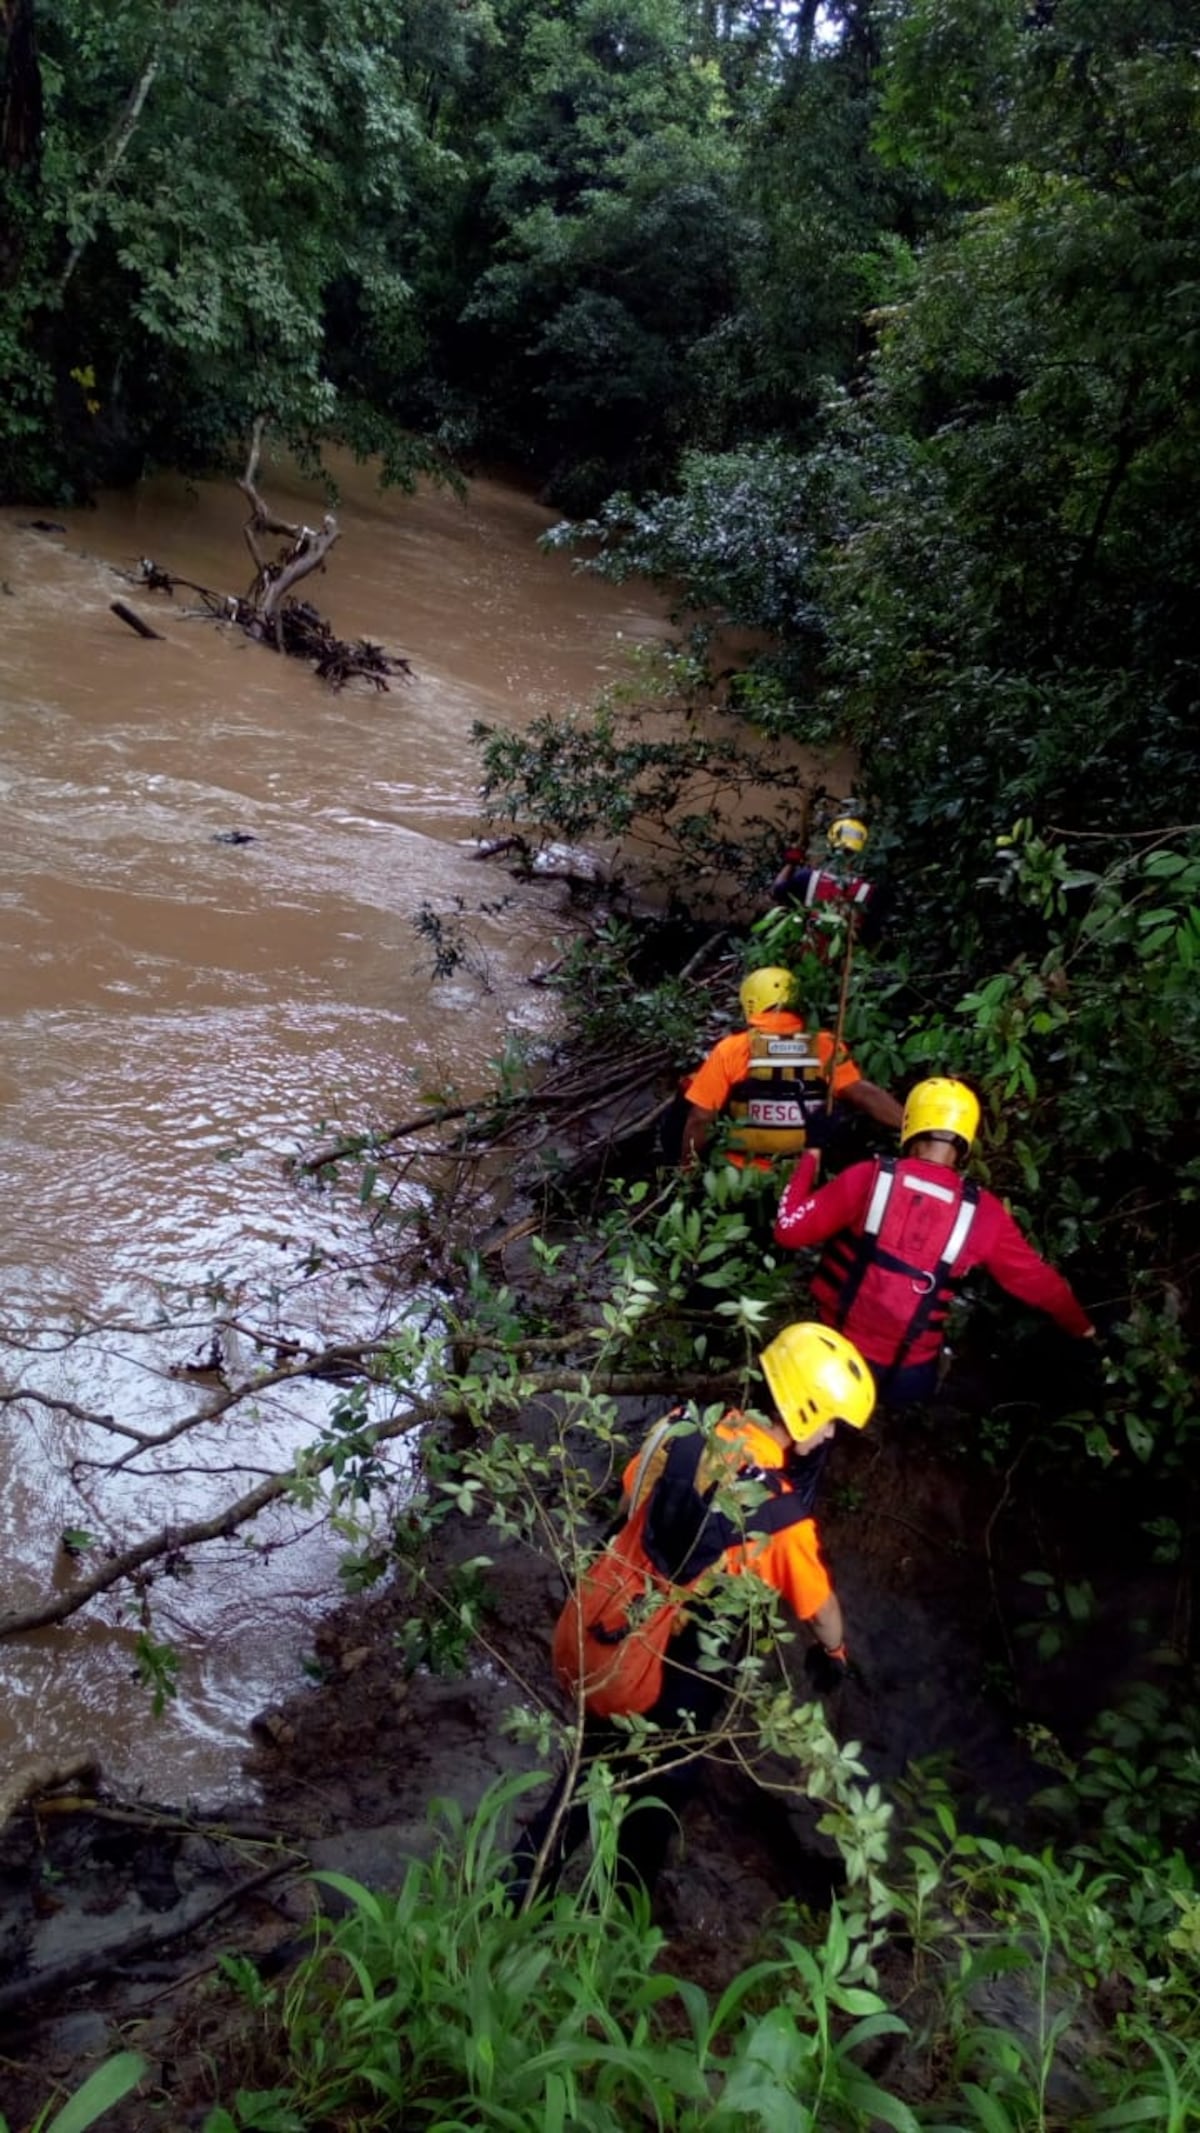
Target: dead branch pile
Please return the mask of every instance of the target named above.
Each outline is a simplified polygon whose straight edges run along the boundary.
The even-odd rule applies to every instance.
[[[320,678],[337,690],[353,679],[362,679],[378,690],[387,691],[390,677],[413,678],[409,661],[368,640],[344,641],[309,602],[290,597],[293,588],[309,575],[325,568],[325,559],[341,534],[335,514],[326,513],[319,528],[283,519],[271,509],[256,486],[264,425],[262,417],[255,423],[246,470],[237,482],[251,507],[243,531],[254,565],[254,576],[246,595],[221,594],[170,573],[151,558],[142,558],[133,581],[145,590],[172,594],[180,586],[196,594],[213,617],[236,624],[257,641],[272,644],[278,652],[309,661]],[[281,537],[284,545],[272,556],[263,545],[267,537]],[[136,618],[122,616],[143,634],[155,634]]]
[[[310,661],[318,677],[338,690],[352,679],[363,679],[379,690],[387,692],[390,678],[413,679],[410,661],[368,640],[349,641],[338,638],[331,626],[309,602],[288,600],[276,609],[269,627],[260,609],[248,598],[222,594],[166,571],[150,558],[142,558],[134,581],[146,590],[173,593],[180,588],[194,593],[214,618],[239,625],[254,641],[271,643],[280,652]]]

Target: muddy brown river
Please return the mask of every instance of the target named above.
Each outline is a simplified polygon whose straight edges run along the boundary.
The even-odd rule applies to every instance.
[[[325,575],[303,587],[343,636],[379,640],[412,661],[412,683],[332,695],[302,666],[113,577],[143,556],[215,590],[245,590],[244,502],[232,486],[161,478],[35,531],[32,512],[0,512],[0,827],[5,851],[0,1133],[3,1203],[0,1392],[35,1395],[0,1405],[0,1518],[5,1610],[29,1605],[76,1573],[58,1548],[64,1528],[85,1532],[90,1551],[199,1515],[291,1457],[329,1408],[327,1390],[273,1398],[198,1450],[134,1461],[113,1481],[102,1464],[130,1445],[73,1409],[155,1433],[196,1404],[196,1385],[178,1373],[207,1352],[215,1324],[267,1299],[305,1334],[346,1331],[345,1289],[313,1271],[322,1256],[354,1249],[355,1206],[297,1191],[284,1163],[329,1124],[383,1123],[408,1115],[433,1091],[479,1091],[508,1032],[542,1030],[550,1007],[525,980],[561,936],[560,895],[471,860],[478,824],[473,720],[512,724],[586,700],[667,624],[652,592],[603,586],[535,547],[552,514],[502,483],[476,481],[465,504],[443,494],[379,495],[367,471],[340,463],[342,536]],[[178,1692],[156,1721],[137,1669],[137,1599],[110,1595],[59,1627],[0,1643],[0,1761],[95,1748],[111,1780],[165,1798],[212,1796],[237,1780],[248,1717],[297,1683],[319,1614],[339,1596],[334,1545],[320,1521],[294,1512],[276,1518],[267,1555],[235,1539],[200,1551],[189,1574],[154,1584],[151,1636],[179,1652]],[[437,984],[412,921],[423,905],[450,911],[504,902],[471,922],[472,964]],[[272,505],[310,523],[325,505],[277,469],[262,481]],[[122,595],[158,624],[165,642],[139,640],[108,611]]]

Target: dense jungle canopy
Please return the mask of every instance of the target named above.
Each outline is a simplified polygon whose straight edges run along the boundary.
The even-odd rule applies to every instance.
[[[778,960],[787,938],[755,932],[784,832],[810,810],[779,744],[849,743],[890,904],[884,943],[859,959],[846,1033],[865,1072],[895,1090],[929,1072],[966,1074],[985,1103],[979,1170],[1081,1293],[1103,1337],[1095,1380],[1065,1374],[1041,1331],[994,1297],[977,1305],[975,1350],[1021,1397],[977,1409],[972,1454],[1029,1506],[1038,1649],[1062,1655],[1105,1589],[1162,1576],[1177,1595],[1170,1681],[1094,1747],[1072,1741],[1069,1855],[976,1850],[946,1815],[910,1848],[900,1909],[919,1970],[926,1933],[964,1978],[987,1929],[995,1969],[1040,1963],[1042,2028],[1008,2053],[957,2004],[925,2095],[854,2089],[850,2017],[889,2020],[872,1996],[887,1900],[862,1829],[871,1802],[841,1772],[834,1829],[867,1919],[851,1954],[842,1923],[807,1927],[834,2014],[819,2081],[802,2052],[764,2103],[774,2031],[748,2054],[746,2113],[696,2111],[669,2118],[667,2058],[586,2119],[542,2095],[500,2125],[634,2124],[651,2089],[660,2125],[782,2125],[802,2092],[814,2126],[1196,2126],[1200,2075],[1195,1569],[1197,1535],[1196,1270],[1200,1263],[1200,674],[1200,0],[509,0],[0,0],[0,496],[52,503],[160,466],[238,469],[258,423],[315,468],[324,442],[346,442],[399,483],[513,468],[565,516],[552,537],[603,573],[650,575],[679,603],[679,651],[634,694],[480,739],[486,811],[521,838],[616,842],[631,882],[657,877],[674,919],[744,923],[750,960]],[[741,1211],[713,1188],[702,1206],[609,1207],[609,1333],[647,1366],[731,1369],[782,1301],[753,1259]],[[681,1068],[695,1058],[708,999],[647,969],[641,938],[606,920],[564,980],[577,1031]],[[1055,2103],[1049,2074],[1062,2028],[1049,1979],[1123,1980],[1088,2110]],[[474,1269],[466,1304],[495,1350],[555,1347]],[[1075,1553],[1048,1570],[1035,1544],[1038,1506],[1079,1507]],[[700,1274],[728,1311],[700,1336],[675,1304]],[[466,1490],[512,1504],[495,1455]]]

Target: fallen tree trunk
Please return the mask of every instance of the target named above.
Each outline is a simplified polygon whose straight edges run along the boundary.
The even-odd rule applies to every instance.
[[[222,621],[234,623],[257,641],[271,644],[277,652],[310,660],[318,676],[337,689],[357,677],[386,692],[391,676],[412,677],[409,661],[368,640],[349,641],[338,638],[330,625],[308,602],[291,597],[296,587],[323,566],[340,533],[336,516],[327,512],[319,529],[285,519],[273,511],[256,486],[265,424],[261,415],[255,422],[245,471],[237,482],[251,507],[243,532],[256,572],[246,595],[220,594],[173,575],[150,558],[142,558],[135,582],[148,591],[174,592],[178,585],[197,593],[210,613]],[[158,635],[121,603],[113,603],[114,610],[143,635]],[[268,555],[262,541],[269,536],[282,536],[286,546],[275,556]]]
[[[255,565],[255,575],[245,601],[257,609],[263,623],[272,629],[279,652],[285,650],[279,611],[285,594],[305,577],[323,567],[325,557],[341,535],[335,514],[326,513],[320,530],[283,519],[270,509],[256,486],[265,420],[259,415],[254,425],[246,470],[237,483],[251,505],[251,515],[244,528],[244,537]],[[262,535],[282,535],[288,547],[274,559],[267,557],[259,544]]]

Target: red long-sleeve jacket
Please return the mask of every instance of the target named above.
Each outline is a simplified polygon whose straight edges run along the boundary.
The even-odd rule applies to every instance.
[[[1046,1313],[1069,1335],[1081,1337],[1092,1331],[1090,1321],[1068,1283],[1032,1248],[996,1195],[981,1189],[969,1235],[952,1271],[954,1284],[979,1267],[1015,1298]],[[860,1237],[880,1166],[871,1161],[856,1163],[814,1194],[815,1157],[808,1151],[801,1158],[782,1196],[774,1231],[775,1242],[790,1249],[812,1246],[846,1235]],[[914,1283],[895,1275],[895,1308],[877,1283],[863,1288],[840,1324],[870,1363],[886,1368],[894,1362],[910,1312]],[[956,1174],[944,1167],[915,1158],[902,1158],[896,1165],[897,1186],[908,1176],[919,1186],[913,1201],[919,1222],[923,1199],[919,1187],[940,1188],[939,1199]],[[937,1357],[944,1334],[939,1319],[921,1331],[904,1358],[913,1367]],[[821,1317],[832,1323],[836,1315],[836,1273],[824,1264],[813,1289]],[[922,1266],[919,1229],[906,1238],[906,1255]]]

